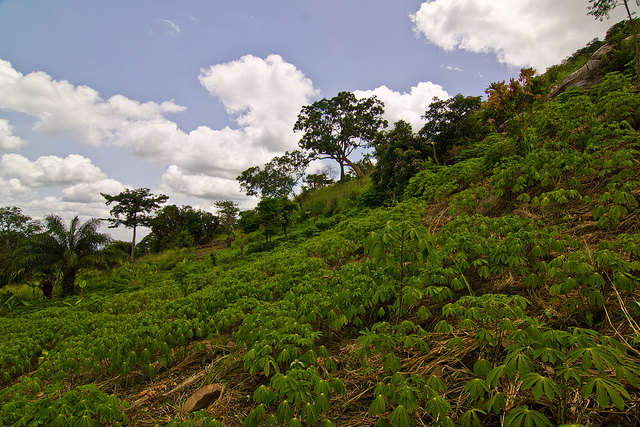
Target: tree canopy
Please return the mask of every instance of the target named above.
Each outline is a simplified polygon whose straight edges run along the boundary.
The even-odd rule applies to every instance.
[[[423,118],[427,121],[419,133],[424,139],[433,145],[433,151],[434,161],[438,164],[438,158],[443,157],[454,146],[464,145],[469,141],[477,139],[486,131],[474,114],[482,105],[481,97],[471,96],[466,96],[458,94],[444,101],[435,96]]]
[[[111,223],[110,228],[114,228],[122,225],[127,228],[132,228],[133,232],[130,258],[133,262],[135,251],[136,229],[139,226],[148,226],[151,218],[149,214],[155,212],[169,197],[165,195],[153,196],[148,188],[139,188],[137,189],[126,189],[117,195],[113,196],[103,193],[100,194],[106,199],[106,206],[115,203],[115,205],[110,212],[115,218],[106,219]]]
[[[363,176],[362,170],[350,157],[355,149],[369,146],[373,141],[376,133],[387,126],[387,122],[382,117],[385,105],[374,96],[358,100],[352,92],[340,92],[335,98],[318,100],[311,105],[303,107],[294,126],[294,131],[300,131],[304,132],[299,144],[301,148],[312,151],[317,158],[324,159],[331,159],[337,161],[340,167],[340,180],[345,177],[345,165],[350,167],[358,176]]]
[[[242,172],[236,179],[239,183],[242,190],[249,196],[259,196],[262,198],[272,198],[287,197],[293,193],[295,187],[302,177],[310,161],[310,156],[298,150],[290,152],[285,152],[284,156],[274,157],[272,160],[265,164],[263,170],[258,166],[251,167]]]
[[[45,296],[51,297],[54,279],[59,273],[60,277],[61,291],[63,296],[74,293],[76,275],[81,268],[94,266],[100,263],[103,259],[98,252],[100,248],[111,241],[110,235],[96,231],[101,223],[100,219],[92,218],[81,224],[77,215],[72,219],[67,227],[61,217],[53,214],[45,217],[43,221],[45,228],[44,232],[35,236],[25,247],[24,253],[21,258],[22,270],[29,273],[40,272],[43,276],[40,286]]]
[[[239,211],[238,204],[230,200],[225,200],[223,201],[218,201],[213,205],[216,207],[220,224],[230,237],[233,232],[237,219]]]
[[[188,247],[204,240],[209,240],[213,238],[215,234],[219,229],[220,223],[219,218],[209,212],[197,210],[190,206],[185,206],[179,207],[175,205],[168,205],[160,209],[149,221],[149,225],[152,233],[143,240],[147,247],[157,252],[170,247]]]
[[[27,237],[41,230],[41,225],[39,221],[34,220],[27,215],[23,214],[20,208],[15,206],[10,207],[0,207],[0,241],[5,248],[15,247],[22,238]]]
[[[19,272],[16,263],[19,259],[18,252],[21,244],[34,235],[42,230],[42,226],[40,221],[34,220],[27,215],[23,214],[19,207],[0,207],[0,287],[5,286],[13,280]]]
[[[374,171],[371,176],[374,190],[383,194],[401,199],[402,193],[410,178],[420,171],[425,159],[429,158],[432,145],[426,143],[424,138],[414,133],[411,124],[401,120],[396,122],[394,128],[377,136],[374,145],[377,162]]]

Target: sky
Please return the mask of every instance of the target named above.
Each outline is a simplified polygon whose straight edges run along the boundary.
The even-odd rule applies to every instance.
[[[150,188],[152,193],[169,195],[169,204],[187,205],[216,214],[214,202],[231,199],[243,209],[252,209],[259,200],[243,195],[235,178],[244,170],[296,149],[301,134],[292,131],[301,107],[348,90],[360,98],[376,95],[385,105],[385,117],[391,125],[402,118],[417,131],[425,124],[421,118],[435,95],[442,99],[455,95],[481,96],[490,84],[517,76],[521,67],[532,66],[542,73],[597,37],[603,39],[609,27],[624,18],[622,7],[615,10],[609,20],[599,21],[586,14],[587,0],[135,0],[88,1],[84,0],[0,0],[0,206],[17,206],[36,220],[52,212],[69,221],[73,216],[107,218],[110,210],[100,192],[114,195],[126,188]],[[106,229],[116,239],[129,240],[130,230]],[[316,161],[307,172],[312,173],[327,165]]]

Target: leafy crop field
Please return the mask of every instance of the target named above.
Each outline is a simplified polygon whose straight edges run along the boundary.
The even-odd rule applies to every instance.
[[[592,91],[571,90],[535,108],[521,138],[494,133],[463,151],[456,165],[427,168],[410,179],[403,202],[375,209],[353,209],[320,229],[304,224],[270,250],[241,255],[237,248],[222,249],[196,259],[190,251],[174,252],[108,272],[86,274],[85,294],[46,304],[8,307],[0,319],[0,424],[31,426],[163,425],[180,426],[471,426],[640,425],[638,378],[640,374],[640,307],[639,154],[640,96],[630,79],[612,72]],[[223,390],[216,402],[194,413],[184,414],[181,406],[191,393],[204,384],[220,384]]]

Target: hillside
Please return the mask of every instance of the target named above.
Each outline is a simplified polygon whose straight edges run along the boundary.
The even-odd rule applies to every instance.
[[[271,426],[453,426],[640,425],[640,336],[638,290],[640,283],[640,139],[640,95],[630,75],[614,70],[588,91],[573,87],[550,100],[533,102],[509,119],[511,124],[459,149],[447,167],[428,163],[408,181],[401,201],[389,201],[381,207],[361,203],[371,184],[354,191],[357,179],[348,183],[352,196],[328,202],[326,194],[301,202],[303,212],[322,196],[327,206],[342,204],[338,214],[317,206],[317,217],[302,220],[285,236],[276,236],[267,251],[259,240],[250,241],[242,257],[236,244],[195,259],[192,251],[168,252],[110,272],[87,272],[85,295],[6,308],[0,318],[0,425]],[[213,384],[209,405],[185,414],[184,403],[196,390]],[[577,61],[548,73],[546,91],[583,64]],[[334,197],[345,187],[335,184]]]

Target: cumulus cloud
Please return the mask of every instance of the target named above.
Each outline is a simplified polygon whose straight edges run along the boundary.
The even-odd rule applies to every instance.
[[[99,193],[117,194],[126,187],[114,179],[109,179],[99,168],[91,163],[90,159],[77,155],[70,155],[65,158],[53,156],[44,156],[32,161],[17,153],[4,154],[0,160],[0,199],[7,205],[17,204],[29,208],[29,215],[40,217],[52,212],[62,215],[67,212],[69,217],[83,212],[85,216],[109,216],[105,212],[104,198]],[[39,198],[38,189],[44,187],[61,189],[62,197],[50,196]]]
[[[425,36],[429,41],[446,50],[461,49],[476,53],[494,53],[500,62],[516,67],[532,66],[542,72],[549,66],[558,63],[591,40],[595,34],[603,35],[612,23],[624,18],[622,10],[615,10],[611,17],[611,22],[599,22],[586,14],[586,2],[577,1],[539,0],[430,0],[423,3],[418,11],[411,16],[417,33]]]
[[[6,119],[0,119],[0,150],[5,151],[12,151],[17,150],[27,143],[18,136],[13,135],[13,128]]]
[[[9,61],[0,60],[0,109],[22,112],[38,118],[35,129],[50,136],[68,135],[77,142],[94,146],[117,141],[122,128],[139,121],[166,121],[164,114],[184,111],[185,108],[170,101],[159,104],[152,102],[142,103],[127,98],[121,95],[116,95],[105,101],[101,99],[98,92],[86,86],[75,86],[66,81],[56,81],[44,72],[35,72],[25,75],[15,70]]]
[[[36,196],[36,191],[32,188],[26,185],[17,178],[9,178],[7,179],[0,176],[0,198],[3,202],[3,205],[9,205],[14,204],[18,201],[25,200]]]
[[[410,123],[416,132],[424,126],[424,120],[420,117],[424,115],[435,95],[441,99],[448,99],[449,96],[442,86],[429,82],[421,82],[416,86],[411,88],[409,93],[402,93],[393,91],[385,86],[381,86],[373,90],[363,91],[355,91],[354,95],[360,99],[375,95],[380,100],[385,104],[385,118],[391,127],[396,122],[400,120]]]
[[[59,197],[51,196],[37,199],[21,203],[20,205],[24,213],[36,219],[40,219],[49,214],[53,213],[60,216],[68,223],[74,216],[78,215],[81,221],[85,221],[91,218],[106,218],[110,217],[109,209],[104,202],[100,203],[88,203],[81,201],[70,201]],[[117,234],[130,236],[130,231],[124,228],[112,229],[107,229],[107,225],[103,224],[100,231],[108,233],[112,235]]]
[[[75,86],[66,81],[56,81],[43,72],[35,72],[25,75],[15,70],[8,61],[0,60],[0,109],[22,112],[38,118],[35,129],[50,136],[67,135],[77,142],[93,146],[108,145],[121,147],[139,158],[152,161],[161,166],[176,164],[192,175],[203,174],[233,178],[240,172],[250,166],[266,162],[275,155],[296,148],[298,137],[292,131],[299,112],[318,92],[304,74],[277,55],[271,55],[265,59],[247,55],[236,61],[215,65],[201,71],[200,82],[212,95],[220,98],[229,113],[235,116],[238,127],[214,130],[204,126],[185,134],[175,123],[166,118],[166,114],[182,112],[185,108],[170,101],[159,103],[150,102],[142,103],[118,94],[104,101],[94,89],[84,86]]]
[[[6,179],[16,178],[26,185],[34,187],[55,186],[63,186],[83,182],[93,182],[107,178],[105,174],[87,158],[79,155],[70,155],[65,158],[54,156],[43,156],[32,162],[24,156],[15,153],[3,154],[0,160],[0,176]]]
[[[62,201],[66,202],[85,203],[93,203],[104,204],[105,200],[101,193],[113,195],[118,194],[124,190],[125,186],[117,180],[107,178],[92,182],[85,182],[73,185],[62,190]]]
[[[233,179],[227,179],[220,177],[214,177],[201,174],[191,174],[175,165],[171,165],[162,176],[162,181],[161,190],[165,192],[172,193],[179,195],[206,199],[211,201],[218,200],[235,200],[240,198],[240,188],[238,182]]]
[[[265,60],[251,55],[246,55],[238,60],[201,70],[200,81],[210,94],[219,98],[229,114],[237,115],[236,123],[244,128],[253,145],[267,147],[270,151],[278,152],[296,148],[296,138],[292,131],[293,126],[302,107],[318,94],[311,81],[293,65],[284,61],[280,55],[269,55]]]

